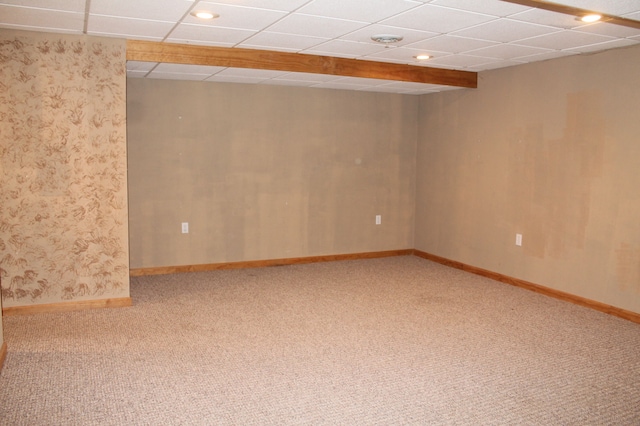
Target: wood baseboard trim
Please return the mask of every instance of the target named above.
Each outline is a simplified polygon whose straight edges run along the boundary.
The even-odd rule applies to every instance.
[[[66,312],[102,308],[108,308],[127,307],[132,305],[132,300],[130,296],[123,298],[117,298],[93,300],[88,300],[47,304],[30,305],[26,306],[6,307],[2,310],[3,314],[7,316],[24,315],[32,314],[51,313]]]
[[[190,272],[199,272],[217,270],[222,270],[279,266],[325,262],[347,260],[356,260],[388,257],[408,255],[413,255],[414,249],[402,249],[386,251],[344,254],[291,258],[248,261],[192,265],[143,268],[130,269],[130,277],[152,275],[159,275]]]
[[[0,370],[1,372],[4,365],[4,362],[6,358],[7,354],[7,345],[4,341],[0,347]]]
[[[596,310],[608,314],[622,318],[636,323],[640,323],[640,314],[620,308],[561,291],[523,280],[459,262],[418,250],[414,250],[414,255],[429,260],[451,267],[489,278],[504,283],[519,287],[561,300],[565,301]]]

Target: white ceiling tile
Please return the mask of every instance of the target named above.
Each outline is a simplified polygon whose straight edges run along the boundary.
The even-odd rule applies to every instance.
[[[425,65],[430,66],[435,66],[435,65],[451,67],[459,69],[464,68],[486,64],[498,61],[495,59],[484,57],[465,55],[462,54],[458,55],[450,55],[445,57],[437,58],[428,61]]]
[[[97,15],[90,15],[88,22],[87,29],[87,34],[108,34],[134,38],[143,37],[147,39],[155,39],[162,40],[169,32],[173,26],[172,22],[152,21],[146,20]]]
[[[399,27],[405,27],[418,30],[442,33],[447,33],[483,23],[495,19],[493,16],[486,15],[462,11],[462,10],[440,7],[429,4],[426,4],[417,8],[381,22],[381,24]]]
[[[467,53],[476,56],[487,57],[506,60],[520,58],[518,57],[529,56],[536,54],[548,53],[551,50],[526,46],[522,46],[514,44],[507,44],[505,43],[475,50]]]
[[[269,79],[274,78],[288,74],[289,73],[284,71],[270,70],[257,69],[243,68],[227,68],[215,75],[221,77],[226,77],[230,76],[235,77],[245,77],[255,79]]]
[[[220,15],[218,18],[210,20],[202,20],[190,15],[186,16],[183,22],[189,24],[218,27],[254,30],[261,30],[266,28],[270,25],[284,17],[287,13],[283,11],[279,11],[236,6],[205,2],[199,2],[197,8],[201,9],[203,8],[212,12]]]
[[[560,29],[507,19],[502,19],[479,25],[475,27],[458,31],[453,35],[465,37],[505,43],[559,31]]]
[[[362,7],[362,3],[356,1],[334,0],[315,0],[298,10],[299,13],[321,16],[371,23],[377,22],[416,7],[420,4],[413,1],[399,0],[392,1],[386,0],[366,0],[366,7]]]
[[[431,38],[438,35],[440,33],[415,30],[411,29],[394,27],[385,25],[373,24],[374,25],[369,25],[345,35],[339,38],[346,40],[370,43],[374,43],[379,46],[379,43],[372,41],[371,37],[380,34],[390,34],[402,36],[404,38],[399,42],[393,44],[393,46],[402,46]]]
[[[318,83],[309,87],[328,89],[354,90],[362,89],[363,85],[344,83],[335,82],[331,81],[333,82],[328,82]]]
[[[334,56],[340,57],[355,58],[383,51],[385,47],[380,45],[369,43],[363,43],[338,39],[336,39],[318,45],[310,49],[305,50],[303,53]]]
[[[430,4],[465,10],[480,13],[487,14],[499,17],[504,17],[530,9],[527,7],[499,0],[432,0]]]
[[[262,78],[256,78],[236,76],[215,75],[206,79],[205,81],[212,82],[238,83],[245,84],[257,84],[266,80]]]
[[[507,67],[518,65],[521,65],[525,62],[516,61],[512,60],[502,60],[499,61],[472,66],[466,67],[465,70],[474,72],[478,72],[483,71]]]
[[[292,14],[268,28],[268,31],[298,35],[302,35],[325,38],[336,38],[361,28],[367,24],[360,22],[298,14]]]
[[[322,38],[287,34],[262,31],[247,39],[238,46],[242,47],[295,51],[299,51],[320,44],[328,39]]]
[[[584,32],[601,35],[624,38],[629,37],[636,36],[640,35],[640,29],[633,28],[604,22],[597,22],[597,23],[586,25],[581,26],[574,29],[576,31]]]
[[[85,11],[86,0],[56,0],[55,2],[50,0],[3,0],[1,4],[9,5],[54,10],[58,10],[82,13]]]
[[[517,43],[528,46],[537,47],[560,50],[607,42],[612,40],[612,38],[569,30],[566,30],[549,34],[520,41]]]
[[[586,53],[600,51],[615,48],[628,46],[640,43],[640,40],[635,41],[630,39],[616,39],[603,43],[595,44],[591,45],[581,46],[574,48],[566,49],[565,51],[573,52]]]
[[[418,42],[410,44],[406,47],[427,51],[442,51],[452,53],[459,53],[497,44],[497,42],[447,35],[442,35],[431,38]]]
[[[226,67],[213,66],[197,65],[176,64],[168,63],[161,63],[156,66],[153,72],[168,73],[174,73],[191,74],[212,75],[222,71],[226,69]]]
[[[210,3],[223,4],[253,8],[274,10],[290,12],[299,8],[311,0],[215,0],[209,2],[203,1],[198,3],[194,8],[195,9],[203,8],[204,3]]]
[[[234,45],[243,41],[256,33],[256,31],[236,29],[184,24],[181,24],[171,32],[167,40],[173,42],[205,42],[211,45],[221,46],[222,45]]]
[[[147,74],[149,72],[145,71],[127,70],[126,74],[128,78],[144,78]]]
[[[154,62],[131,61],[127,61],[127,71],[136,71],[145,72],[145,73],[149,71],[158,65],[158,63]]]
[[[192,1],[180,0],[164,0],[161,4],[156,0],[90,0],[90,13],[94,14],[134,18],[150,20],[154,20],[175,22],[188,12],[192,5]]]
[[[292,73],[287,73],[281,76],[276,77],[273,79],[279,79],[292,80],[314,82],[318,82],[333,81],[338,79],[341,77],[327,74],[307,73],[300,73],[294,72]]]
[[[623,17],[627,18],[628,19],[636,20],[640,21],[640,11],[636,12],[623,15]]]
[[[169,73],[157,72],[153,71],[147,75],[147,78],[159,79],[182,80],[202,81],[206,79],[210,75],[202,74],[196,74],[174,73]]]
[[[389,48],[377,53],[371,55],[367,55],[366,58],[372,60],[393,60],[394,62],[407,63],[415,62],[415,56],[425,53],[423,50],[407,48],[403,47],[398,47],[396,48]]]
[[[542,25],[564,29],[569,29],[580,26],[585,24],[581,21],[577,20],[575,16],[539,9],[530,9],[530,10],[510,16],[510,19],[535,24]]]
[[[559,3],[586,10],[600,12],[612,15],[620,15],[640,10],[640,6],[638,0],[560,0]]]
[[[38,9],[23,7],[0,5],[0,27],[8,28],[31,29],[43,31],[53,31],[82,32],[84,25],[84,13]]]
[[[576,52],[571,52],[567,50],[563,51],[557,50],[547,50],[543,53],[539,53],[527,56],[523,56],[518,58],[517,60],[523,62],[532,62],[548,60],[573,55],[578,53]]]

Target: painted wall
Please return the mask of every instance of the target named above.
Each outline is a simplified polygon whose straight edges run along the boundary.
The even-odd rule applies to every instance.
[[[36,304],[129,297],[128,256],[126,146],[126,83],[125,44],[123,40],[0,30],[0,260],[3,306],[8,307]]]
[[[640,68],[640,46],[484,72],[479,75],[479,89],[426,95],[421,98],[417,177],[416,249],[633,311],[640,312]],[[523,235],[522,247],[515,246],[516,232]]]
[[[128,123],[131,268],[140,268],[365,252],[412,248],[418,97],[393,94],[256,85],[140,79],[130,79],[128,83]],[[181,234],[181,222],[189,222],[189,234]],[[382,215],[382,225],[375,226],[376,214]]]

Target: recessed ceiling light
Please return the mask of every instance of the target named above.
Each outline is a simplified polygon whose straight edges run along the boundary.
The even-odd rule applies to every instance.
[[[197,11],[192,11],[190,14],[195,17],[201,19],[212,19],[217,18],[220,16],[219,15],[209,11],[203,10],[199,10]]]
[[[427,60],[431,58],[431,56],[426,54],[419,54],[421,55],[414,56],[414,58],[420,61],[425,60]]]
[[[579,19],[584,22],[589,23],[595,22],[600,20],[603,17],[599,14],[591,14],[580,17],[582,18]]]
[[[404,38],[402,36],[390,34],[379,34],[371,37],[372,40],[381,43],[386,44],[395,43],[400,41]]]

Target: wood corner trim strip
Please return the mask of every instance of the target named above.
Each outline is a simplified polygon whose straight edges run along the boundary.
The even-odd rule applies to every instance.
[[[134,61],[185,64],[274,70],[281,71],[310,73],[411,82],[472,88],[477,88],[477,72],[453,70],[413,65],[294,53],[253,49],[219,47],[137,40],[127,40],[126,60]]]
[[[418,250],[414,250],[414,255],[429,260],[451,267],[498,281],[507,284],[533,291],[550,297],[575,304],[615,316],[631,321],[635,323],[640,323],[640,314],[630,311],[561,291],[523,280],[459,262]]]
[[[4,365],[5,360],[7,355],[7,346],[6,342],[3,342],[1,347],[0,348],[0,372],[1,372]]]
[[[279,266],[346,260],[354,260],[378,258],[408,255],[413,255],[413,249],[401,249],[385,251],[330,255],[292,258],[246,261],[206,264],[143,268],[130,269],[130,277],[152,275],[160,275],[190,272],[200,272],[216,270],[222,270]]]
[[[117,298],[90,300],[77,301],[57,303],[10,307],[5,307],[2,311],[4,315],[9,316],[34,314],[47,313],[69,312],[90,309],[127,307],[132,305],[132,300],[130,296],[123,298]]]

